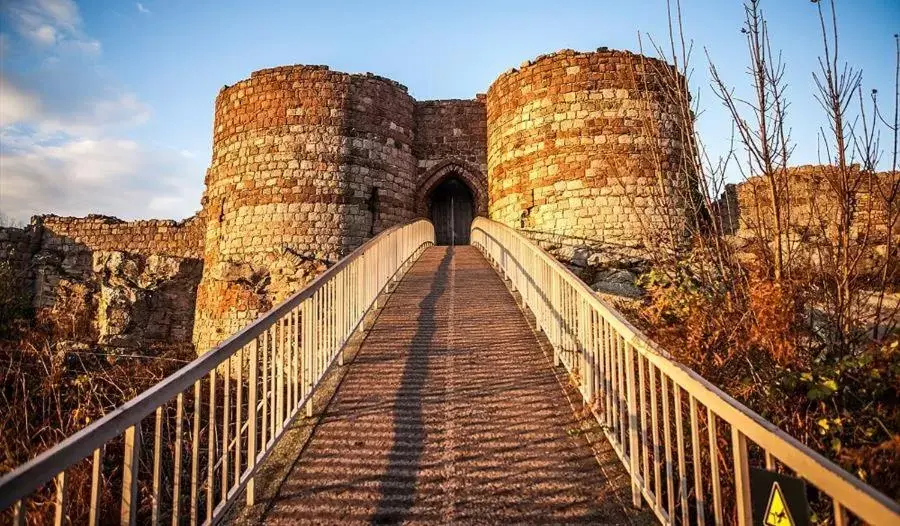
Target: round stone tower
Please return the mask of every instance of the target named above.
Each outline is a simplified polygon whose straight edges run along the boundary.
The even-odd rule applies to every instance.
[[[601,49],[596,52],[563,51],[545,55],[501,75],[487,92],[487,150],[490,217],[511,226],[636,247],[644,243],[647,223],[685,214],[673,186],[688,180],[683,167],[684,143],[689,136],[691,120],[665,93],[673,88],[663,78],[679,78],[666,63],[631,53]]]
[[[203,277],[198,288],[193,339],[198,353],[204,353],[302,286],[329,261],[335,261],[382,229],[413,218],[417,166],[412,151],[415,103],[403,85],[371,74],[353,75],[329,70],[323,66],[289,66],[255,71],[250,78],[223,88],[216,98],[212,162],[207,174],[202,214],[206,222]]]

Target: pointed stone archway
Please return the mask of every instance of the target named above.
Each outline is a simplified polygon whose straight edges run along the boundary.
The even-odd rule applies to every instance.
[[[487,194],[484,179],[478,170],[458,160],[448,159],[431,168],[424,176],[417,192],[416,203],[418,215],[429,218],[435,226],[436,245],[463,245],[469,243],[469,231],[473,218],[478,215],[487,215]]]
[[[487,216],[488,208],[488,198],[486,178],[479,169],[467,162],[455,159],[447,159],[430,168],[421,178],[416,195],[416,213],[421,217],[430,217],[430,208],[432,194],[441,184],[450,179],[456,179],[465,184],[472,195],[474,216]]]
[[[466,184],[457,177],[455,176],[446,179],[434,189],[429,198],[429,218],[434,226],[435,234],[435,244],[441,246],[467,245],[470,241],[470,230],[474,215],[474,201],[472,193]]]

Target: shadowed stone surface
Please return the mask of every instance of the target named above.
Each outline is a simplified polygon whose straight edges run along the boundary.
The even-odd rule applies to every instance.
[[[317,428],[263,518],[266,523],[616,523],[630,522],[583,435],[565,396],[534,335],[502,281],[474,247],[465,247],[434,247],[426,251],[390,297]]]

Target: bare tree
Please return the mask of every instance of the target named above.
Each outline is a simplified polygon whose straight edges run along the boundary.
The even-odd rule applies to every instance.
[[[880,286],[877,294],[872,336],[877,340],[890,333],[895,327],[899,304],[892,309],[885,309],[885,296],[889,287],[896,280],[898,267],[893,256],[896,249],[894,240],[900,218],[900,172],[898,172],[898,138],[900,138],[900,35],[895,34],[895,78],[893,98],[894,109],[891,123],[884,118],[879,110],[877,98],[877,90],[873,90],[872,97],[875,118],[891,132],[892,138],[891,161],[890,171],[883,176],[875,178],[877,193],[883,207],[884,221],[884,229],[886,233],[884,257],[880,274]]]
[[[786,271],[786,253],[789,249],[786,236],[788,230],[789,212],[787,169],[792,147],[786,122],[789,104],[786,99],[785,67],[780,54],[773,55],[767,25],[758,0],[752,0],[745,4],[745,23],[741,31],[746,37],[749,60],[748,73],[754,93],[754,100],[741,99],[726,83],[715,64],[709,59],[713,90],[730,113],[746,157],[745,179],[758,175],[765,180],[768,191],[768,210],[757,209],[756,226],[758,243],[762,254],[771,256],[770,265],[775,281],[781,281]]]
[[[670,141],[676,142],[681,151],[675,164],[662,146],[671,139],[657,138],[657,146],[648,149],[657,183],[650,188],[649,198],[660,219],[653,220],[639,216],[644,237],[650,240],[649,255],[656,264],[656,269],[665,273],[677,271],[678,263],[687,259],[687,252],[703,255],[693,259],[695,268],[704,282],[711,285],[731,281],[736,278],[731,265],[731,250],[724,237],[727,230],[720,215],[715,213],[718,198],[725,190],[725,175],[733,154],[733,148],[713,160],[695,127],[695,122],[700,114],[700,92],[691,92],[693,42],[686,39],[682,26],[681,0],[667,0],[669,28],[667,41],[663,45],[647,34],[647,39],[658,61],[645,59],[643,38],[638,35],[641,54],[637,58],[640,62],[634,85],[644,107],[642,125],[646,137],[656,137],[662,129],[675,129],[679,135]],[[660,115],[666,115],[673,122],[660,122]],[[632,197],[623,192],[627,199]]]
[[[885,334],[885,323],[895,318],[896,309],[884,309],[885,292],[895,277],[896,263],[892,264],[897,195],[900,188],[897,178],[896,108],[893,128],[894,136],[891,173],[879,175],[877,169],[882,151],[879,143],[877,99],[874,92],[871,100],[872,110],[867,112],[862,87],[862,73],[839,59],[838,17],[835,2],[831,0],[828,4],[816,0],[823,50],[818,69],[813,75],[817,89],[816,98],[824,111],[827,124],[819,130],[820,161],[828,166],[822,171],[824,202],[830,203],[835,211],[823,211],[819,200],[812,202],[813,208],[821,219],[818,226],[821,242],[817,244],[821,266],[819,275],[832,331],[830,343],[843,354],[852,351],[868,339],[868,326],[876,339]],[[878,278],[873,279],[871,261],[876,260],[877,238],[883,238],[886,245]],[[874,314],[871,304],[874,295]],[[895,78],[895,106],[897,88]]]

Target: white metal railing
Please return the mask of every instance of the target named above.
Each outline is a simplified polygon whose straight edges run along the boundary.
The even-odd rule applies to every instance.
[[[789,470],[828,497],[836,526],[850,524],[850,513],[866,523],[877,525],[900,525],[900,506],[773,425],[692,371],[675,361],[601,299],[574,274],[514,229],[482,217],[473,222],[471,240],[521,294],[523,304],[535,315],[537,325],[553,346],[554,364],[564,366],[631,477],[633,505],[641,506],[641,495],[662,524],[759,524],[752,518],[749,475],[752,463],[768,469]]]
[[[147,523],[158,524],[165,515],[172,524],[216,523],[245,488],[248,505],[255,501],[254,473],[303,406],[311,414],[313,392],[334,361],[343,362],[343,347],[392,280],[397,279],[435,239],[432,223],[420,220],[382,232],[333,266],[300,291],[208,353],[201,356],[140,395],[0,479],[0,511],[11,514],[14,524],[41,523],[53,511],[56,524],[83,522],[94,525],[119,515],[122,524]],[[70,516],[69,498],[79,498],[83,515]],[[77,474],[74,488],[92,487],[89,496],[73,490],[67,473]],[[104,462],[104,455],[111,451],[125,459],[112,465]],[[152,420],[151,426],[143,427],[144,419]]]

